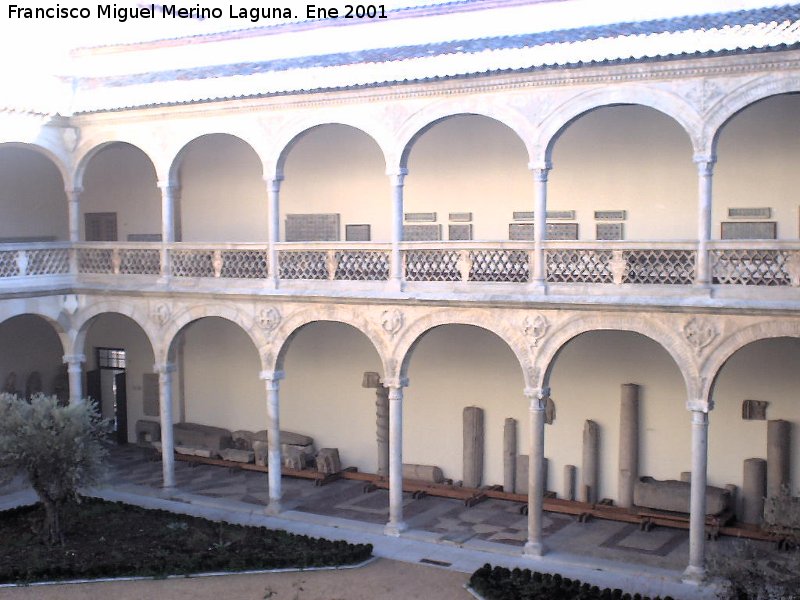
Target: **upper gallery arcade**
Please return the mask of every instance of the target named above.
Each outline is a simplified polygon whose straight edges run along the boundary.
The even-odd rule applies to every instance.
[[[619,385],[635,381],[644,389],[640,447],[643,474],[667,478],[692,469],[690,576],[704,570],[704,484],[742,486],[741,461],[764,453],[766,434],[741,418],[745,393],[770,399],[770,419],[800,419],[794,393],[800,344],[800,219],[797,174],[800,163],[800,5],[771,6],[740,0],[735,11],[716,1],[675,14],[649,6],[635,20],[611,5],[606,15],[574,16],[578,0],[498,3],[474,1],[407,7],[380,21],[291,21],[267,27],[74,50],[63,74],[9,89],[0,122],[0,375],[34,369],[56,377],[60,361],[66,363],[72,400],[82,396],[85,371],[99,369],[97,349],[124,349],[128,357],[127,410],[120,438],[135,440],[135,421],[148,417],[147,380],[159,390],[162,432],[175,420],[237,428],[257,421],[277,433],[278,423],[325,440],[364,471],[373,463],[374,438],[348,430],[348,423],[370,423],[376,415],[348,403],[369,393],[358,386],[363,371],[378,372],[390,395],[392,494],[387,532],[398,535],[405,526],[398,483],[404,454],[420,465],[437,461],[452,472],[461,468],[459,444],[437,443],[429,426],[435,420],[449,441],[462,435],[448,425],[465,405],[485,406],[487,440],[496,438],[506,416],[520,421],[520,453],[531,455],[528,554],[544,553],[540,500],[545,489],[561,489],[561,467],[577,461],[569,452],[586,419],[594,419],[616,441]],[[599,460],[603,494],[616,499],[615,441],[608,441]],[[485,480],[501,478],[500,443],[486,454]],[[281,508],[280,477],[269,479],[274,511]],[[551,395],[560,411],[545,429],[545,408]],[[165,453],[164,484],[175,478],[169,452]],[[790,467],[795,485],[800,479],[800,460]],[[280,465],[280,451],[273,448],[270,465]],[[577,382],[576,371],[597,379]]]

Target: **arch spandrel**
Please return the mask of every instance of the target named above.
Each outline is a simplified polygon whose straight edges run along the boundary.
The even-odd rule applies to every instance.
[[[517,110],[495,103],[488,103],[480,98],[456,100],[446,100],[437,102],[418,111],[403,122],[395,133],[394,145],[391,164],[387,163],[387,167],[398,168],[407,168],[408,158],[417,140],[438,123],[451,117],[462,116],[474,116],[488,118],[510,129],[520,140],[526,148],[529,162],[533,159],[534,153],[531,141],[535,139],[535,130],[532,122]]]
[[[408,369],[415,347],[433,329],[447,325],[464,325],[477,327],[497,336],[507,345],[517,359],[522,372],[525,388],[534,387],[534,366],[529,349],[519,338],[519,333],[508,320],[508,316],[492,309],[484,312],[444,310],[426,314],[414,320],[398,332],[396,341],[392,347],[392,359],[391,366],[401,380],[408,380]]]
[[[624,105],[636,105],[651,108],[663,114],[678,124],[687,135],[693,149],[697,153],[703,146],[703,122],[698,112],[683,98],[671,92],[652,87],[639,86],[633,87],[618,87],[609,86],[580,93],[568,99],[544,117],[539,125],[532,145],[535,149],[535,159],[548,164],[551,162],[553,149],[558,139],[571,123],[588,113],[607,106]]]
[[[357,330],[367,338],[378,355],[384,368],[384,373],[388,373],[387,364],[389,354],[386,343],[377,326],[372,325],[364,313],[369,311],[361,310],[357,307],[349,308],[333,306],[328,306],[323,310],[317,307],[296,311],[280,319],[280,323],[270,332],[268,341],[260,349],[264,369],[268,371],[283,371],[285,358],[291,345],[291,341],[305,326],[317,322],[329,322],[338,323],[349,326]]]
[[[534,370],[541,378],[534,387],[549,387],[549,379],[559,354],[570,341],[582,334],[597,331],[621,331],[639,334],[652,340],[666,350],[678,368],[686,386],[686,400],[700,398],[700,382],[697,359],[688,342],[677,333],[680,329],[677,324],[661,323],[647,316],[631,314],[623,315],[598,315],[573,317],[553,328],[553,333],[542,340],[540,351],[534,356]]]

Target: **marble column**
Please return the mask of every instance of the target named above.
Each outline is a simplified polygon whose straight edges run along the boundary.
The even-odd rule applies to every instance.
[[[791,422],[783,420],[769,420],[767,431],[767,497],[779,496],[783,487],[790,485],[790,461],[791,447],[790,442]]]
[[[531,167],[535,182],[534,229],[534,262],[532,270],[533,275],[532,282],[534,286],[543,289],[546,285],[546,265],[544,244],[546,240],[547,185],[549,168],[549,164],[542,166]]]
[[[684,572],[684,578],[691,581],[701,581],[705,574],[705,525],[706,503],[707,465],[708,433],[708,414],[709,406],[702,406],[703,403],[698,403],[698,409],[693,402],[689,407],[692,415],[692,470],[690,488],[690,519],[689,542],[689,564]]]
[[[750,524],[759,524],[763,521],[764,503],[767,487],[767,461],[760,458],[749,458],[744,461],[743,466],[742,503],[742,522]]]
[[[392,217],[390,269],[389,286],[396,291],[402,291],[404,276],[402,255],[400,245],[403,240],[404,196],[404,179],[408,172],[407,169],[401,168],[394,172],[388,172],[392,191]]]
[[[153,370],[159,375],[159,398],[162,456],[162,466],[163,488],[168,489],[175,487],[174,448],[174,441],[172,406],[172,376],[176,366],[172,363],[154,364]]]
[[[85,355],[81,354],[63,355],[63,363],[67,365],[68,378],[69,384],[69,400],[70,404],[75,404],[82,403],[84,399],[82,385],[83,368],[82,366],[86,359]]]
[[[506,418],[504,425],[504,437],[503,460],[504,471],[503,490],[507,493],[513,493],[515,490],[516,468],[517,446],[517,424],[515,418]]]
[[[618,497],[617,502],[620,507],[630,508],[633,504],[634,485],[638,477],[639,451],[639,386],[635,384],[623,384],[621,388],[620,409],[619,472],[618,485]]]
[[[176,242],[181,240],[180,209],[180,187],[167,182],[159,182],[158,186],[161,191],[162,201],[162,241],[164,245],[162,247],[161,266],[161,276],[166,278],[171,276],[170,251],[166,245]]]
[[[696,285],[707,286],[711,283],[711,271],[709,259],[708,245],[711,238],[712,220],[712,191],[713,169],[716,160],[716,156],[702,155],[695,155],[694,160],[698,170],[698,240],[695,279]]]
[[[383,477],[389,476],[389,439],[390,435],[389,428],[389,389],[380,383],[376,388],[376,431],[377,453],[377,474]]]
[[[265,381],[267,400],[268,473],[269,501],[265,512],[274,515],[280,513],[282,496],[281,487],[281,469],[282,465],[280,439],[279,400],[279,382],[284,376],[283,371],[262,371],[258,377]]]
[[[268,193],[268,278],[272,285],[277,288],[280,274],[279,269],[279,262],[277,244],[280,240],[280,187],[283,176],[277,176],[271,179],[265,179]]]
[[[80,241],[80,196],[83,191],[79,186],[74,188],[65,190],[67,196],[68,206],[69,241],[75,243]]]
[[[529,399],[530,439],[528,495],[528,538],[524,548],[524,554],[531,556],[539,557],[545,555],[545,547],[543,541],[543,498],[545,489],[544,474],[544,446],[545,424],[545,408],[550,391],[548,388],[536,389],[527,388],[524,395]]]
[[[389,520],[384,529],[385,534],[397,537],[408,528],[403,519],[403,511],[402,446],[403,442],[402,427],[403,413],[402,409],[403,393],[403,387],[408,383],[385,381],[384,383],[389,389],[389,488]]]
[[[463,408],[463,486],[467,488],[479,488],[482,482],[484,443],[484,419],[483,410],[478,407],[472,406]]]
[[[594,504],[598,501],[599,473],[599,427],[597,423],[591,420],[586,420],[583,431],[582,464],[581,472],[582,474],[582,484],[580,490],[580,501]]]

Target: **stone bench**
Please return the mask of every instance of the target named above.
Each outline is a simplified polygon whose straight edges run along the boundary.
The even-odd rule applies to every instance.
[[[681,513],[690,513],[690,482],[674,480],[657,480],[651,477],[641,477],[634,485],[634,504],[638,507]],[[706,486],[706,514],[715,516],[731,509],[732,495],[730,489]]]

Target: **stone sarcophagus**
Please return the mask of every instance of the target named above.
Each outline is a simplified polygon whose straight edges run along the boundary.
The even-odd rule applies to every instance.
[[[690,513],[690,482],[671,480],[657,480],[651,477],[642,477],[634,484],[634,503],[637,507],[683,513]],[[706,515],[717,515],[732,509],[732,493],[730,489],[706,486]]]

